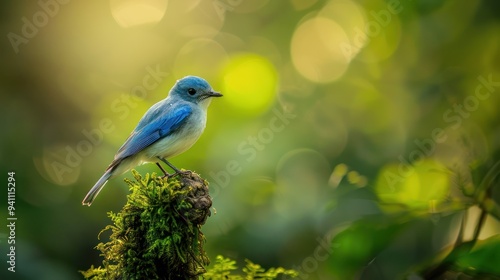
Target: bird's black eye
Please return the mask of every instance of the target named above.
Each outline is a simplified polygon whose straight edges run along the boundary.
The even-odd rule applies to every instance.
[[[188,94],[192,95],[196,94],[196,90],[193,88],[189,88],[188,90]]]

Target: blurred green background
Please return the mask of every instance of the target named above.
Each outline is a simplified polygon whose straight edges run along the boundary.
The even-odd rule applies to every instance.
[[[81,206],[81,200],[102,173],[145,111],[165,96],[176,80],[186,75],[199,75],[225,96],[212,102],[205,133],[193,148],[170,161],[177,166],[196,171],[209,181],[216,211],[203,228],[207,239],[206,250],[213,260],[218,253],[244,263],[245,257],[266,267],[279,266],[300,270],[302,279],[394,279],[414,276],[441,262],[461,231],[464,240],[472,240],[478,223],[482,220],[476,246],[469,254],[459,258],[447,273],[463,272],[470,277],[500,275],[496,264],[500,263],[498,165],[500,155],[500,1],[386,0],[196,0],[120,0],[98,1],[41,0],[1,2],[1,69],[0,92],[2,108],[1,167],[6,188],[0,197],[2,223],[7,224],[7,171],[16,171],[16,274],[7,271],[7,226],[0,227],[0,241],[3,264],[0,273],[2,279],[82,279],[78,271],[102,263],[95,247],[99,231],[110,222],[105,213],[119,210],[125,202],[128,191],[122,179],[131,176],[130,172],[110,181],[91,208]],[[138,172],[159,172],[154,164],[137,167]]]

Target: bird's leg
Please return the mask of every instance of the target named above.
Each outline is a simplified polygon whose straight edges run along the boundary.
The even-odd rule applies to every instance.
[[[156,162],[156,164],[164,174],[165,175],[161,178],[163,178],[171,176],[170,174],[166,172],[159,162]]]
[[[161,168],[164,173],[165,173],[165,177],[170,177],[175,176],[180,174],[185,175],[191,174],[191,171],[182,171],[178,169],[172,164],[165,159],[160,157],[157,158],[159,159],[166,164],[176,172],[173,174],[169,174],[164,171],[163,168]],[[158,163],[156,164],[160,166],[160,164]]]

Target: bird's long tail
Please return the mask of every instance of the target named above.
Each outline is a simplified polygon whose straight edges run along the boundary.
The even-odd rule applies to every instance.
[[[96,197],[105,185],[112,174],[113,168],[107,170],[86,195],[82,202],[82,205],[85,205],[90,206]]]

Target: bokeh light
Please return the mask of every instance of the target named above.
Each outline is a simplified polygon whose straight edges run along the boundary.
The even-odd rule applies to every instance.
[[[347,69],[350,60],[342,51],[341,46],[343,42],[348,42],[349,40],[342,27],[334,21],[323,17],[316,17],[302,22],[295,31],[291,43],[291,52],[292,60],[298,72],[311,81],[321,83],[326,83],[334,81],[340,78]]]
[[[368,39],[364,34],[364,28],[366,24],[366,20],[363,7],[353,1],[347,0],[342,0],[340,1],[331,1],[322,8],[318,14],[318,16],[330,19],[334,21],[342,27],[344,32],[348,38],[338,42],[340,49],[347,60],[352,60],[366,44]]]
[[[166,12],[168,4],[168,0],[144,0],[140,1],[126,0],[110,0],[110,5],[112,14],[117,23],[122,27],[126,28],[148,24],[155,24],[161,21]]]
[[[274,66],[270,61],[265,58],[255,54],[248,53],[246,54],[239,54],[231,57],[229,61],[223,70],[223,91],[225,95],[225,100],[235,108],[245,113],[259,114],[267,110],[273,102],[276,96],[278,80],[278,75]]]
[[[47,147],[43,152],[42,157],[36,157],[33,159],[36,170],[47,180],[56,185],[60,185],[62,186],[74,184],[78,180],[81,170],[81,165],[79,165],[80,158],[74,146],[62,146]],[[61,151],[70,151],[65,154],[57,154]]]
[[[375,189],[377,194],[381,200],[383,209],[390,211],[404,207],[412,209],[421,209],[426,210],[444,201],[450,189],[450,174],[445,166],[434,160],[422,158],[422,152],[418,151],[413,151],[409,156],[413,158],[413,154],[420,153],[420,159],[412,165],[408,164],[412,160],[404,159],[397,164],[391,164],[386,166],[382,169],[378,178],[375,184]]]
[[[358,57],[362,62],[371,63],[382,61],[391,56],[397,49],[399,45],[401,37],[401,24],[399,18],[392,16],[390,20],[387,24],[387,26],[383,26],[379,24],[373,19],[368,20],[366,29],[370,30],[368,25],[373,25],[373,31],[366,31],[366,46]]]

